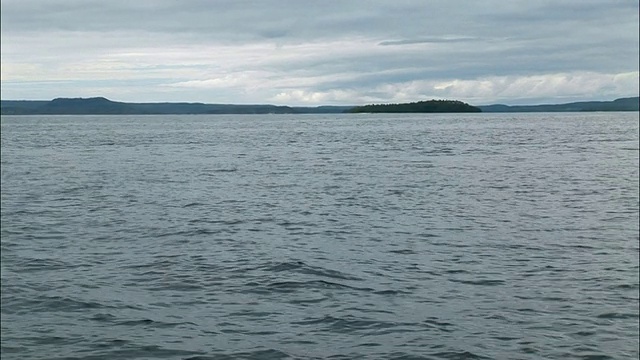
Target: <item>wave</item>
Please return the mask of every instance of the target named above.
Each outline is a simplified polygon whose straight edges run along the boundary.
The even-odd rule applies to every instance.
[[[266,265],[262,268],[266,271],[279,273],[280,272],[292,272],[335,279],[350,280],[361,281],[362,279],[356,276],[335,270],[333,270],[318,266],[312,266],[300,261],[290,261],[288,262],[282,262],[270,265]]]

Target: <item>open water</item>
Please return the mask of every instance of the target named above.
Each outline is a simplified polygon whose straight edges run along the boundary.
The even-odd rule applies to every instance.
[[[536,114],[161,116],[3,116],[1,126],[1,359],[612,359],[639,358],[639,228],[639,113]]]

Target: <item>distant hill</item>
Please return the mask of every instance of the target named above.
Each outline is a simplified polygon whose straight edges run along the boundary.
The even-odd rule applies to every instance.
[[[440,113],[463,112],[481,112],[481,109],[459,101],[445,100],[429,100],[410,103],[392,104],[381,104],[358,106],[347,111],[351,113]]]
[[[102,97],[96,97],[94,98],[59,98],[49,101],[18,101],[2,100],[0,104],[0,110],[3,115],[12,114],[18,115],[57,114],[81,115],[94,114],[141,114],[145,112],[134,107],[127,103],[115,102]]]
[[[111,101],[103,97],[96,97],[92,98],[59,98],[49,101],[21,101],[1,100],[0,109],[2,115],[105,115],[130,114],[265,114],[340,113],[352,108],[351,106],[291,107],[287,106],[265,105],[204,104],[200,103],[128,103]]]
[[[594,111],[639,111],[639,97],[630,97],[617,99],[613,101],[600,101],[578,102],[559,104],[552,104],[511,106],[499,104],[483,106],[477,106],[484,112],[571,112]]]
[[[85,99],[79,98],[57,98],[35,109],[35,111],[46,114],[123,114],[138,113],[137,109],[129,104],[111,101],[102,97]]]

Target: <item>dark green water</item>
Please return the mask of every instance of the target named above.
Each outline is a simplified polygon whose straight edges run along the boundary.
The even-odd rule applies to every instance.
[[[1,117],[1,359],[629,359],[639,357],[638,295],[639,269],[638,113],[571,113],[563,114],[503,114],[280,116]]]

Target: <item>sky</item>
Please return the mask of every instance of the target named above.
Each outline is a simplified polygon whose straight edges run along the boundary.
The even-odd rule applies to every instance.
[[[1,99],[48,100],[59,97],[86,97],[103,96],[115,101],[138,102],[186,102],[297,105],[356,105],[374,103],[393,103],[437,99],[460,100],[474,105],[555,103],[611,99],[639,95],[639,0],[358,0],[106,0],[1,0]]]

